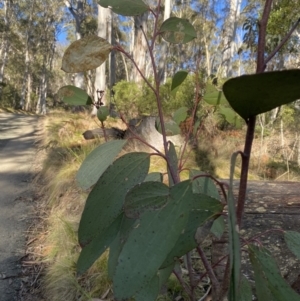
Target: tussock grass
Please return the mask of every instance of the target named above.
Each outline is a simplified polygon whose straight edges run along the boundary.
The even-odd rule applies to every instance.
[[[107,276],[106,255],[99,259],[87,273],[81,277],[76,276],[76,264],[80,251],[80,247],[78,243],[77,234],[80,217],[87,197],[87,192],[81,191],[78,187],[75,178],[76,173],[81,163],[89,152],[102,142],[101,140],[85,141],[82,136],[83,131],[99,126],[86,113],[74,114],[63,111],[55,111],[46,117],[45,132],[43,145],[45,156],[41,173],[37,181],[42,181],[44,185],[40,194],[44,195],[43,201],[46,213],[44,220],[47,231],[40,235],[36,243],[41,245],[41,257],[38,259],[46,264],[42,282],[43,298],[50,301],[59,301],[90,300],[94,297],[98,297],[110,290],[110,283]]]

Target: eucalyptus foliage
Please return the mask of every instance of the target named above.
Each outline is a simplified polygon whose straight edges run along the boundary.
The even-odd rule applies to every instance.
[[[181,162],[174,145],[167,141],[167,135],[177,134],[180,129],[180,124],[189,117],[191,107],[182,101],[173,114],[173,120],[165,123],[163,114],[164,102],[172,106],[182,87],[189,82],[188,70],[181,70],[175,74],[168,86],[170,99],[165,99],[164,87],[156,86],[158,75],[143,86],[133,84],[119,83],[129,89],[125,100],[121,95],[122,89],[116,88],[116,95],[127,105],[135,101],[139,113],[149,105],[152,110],[156,109],[159,116],[156,123],[157,129],[162,133],[164,141],[164,152],[157,151],[156,155],[163,157],[167,164],[166,172],[167,178],[158,173],[149,173],[150,158],[153,154],[141,152],[133,152],[117,157],[123,146],[123,142],[107,142],[96,149],[86,158],[79,170],[77,178],[81,186],[86,189],[92,186],[81,219],[78,232],[79,242],[82,250],[77,263],[77,272],[82,275],[106,249],[110,250],[108,268],[116,300],[132,299],[154,301],[172,272],[177,274],[180,258],[196,248],[200,248],[207,226],[219,238],[224,231],[223,203],[214,181],[209,176],[198,171],[190,171],[190,180],[180,181]],[[250,125],[256,115],[300,98],[300,70],[289,70],[282,72],[274,72],[244,76],[228,80],[221,91],[208,85],[201,95],[206,102],[219,107],[222,114],[234,122],[235,116],[233,110]],[[240,276],[241,263],[239,229],[241,216],[239,207],[244,200],[238,201],[237,214],[235,200],[232,190],[235,161],[240,152],[233,154],[231,165],[231,177],[227,194],[222,184],[218,183],[228,204],[229,242],[229,261],[228,265],[230,280],[228,300],[252,300],[251,287],[246,279]],[[248,248],[254,272],[256,290],[259,300],[296,300],[300,299],[290,288],[280,274],[273,259],[266,249],[250,244]],[[126,53],[120,45],[112,46],[94,35],[72,43],[65,53],[62,68],[68,72],[77,72],[95,68],[104,62],[112,49]],[[196,32],[189,20],[172,17],[158,26],[153,34],[153,44],[158,34],[171,43],[186,43],[196,38]],[[100,0],[99,4],[110,8],[116,13],[127,16],[134,16],[149,11],[155,12],[154,17],[158,23],[160,8],[151,9],[141,0]],[[82,91],[68,86],[61,89],[64,101],[78,105],[81,100],[84,105],[90,98]],[[295,255],[299,257],[299,232],[286,232],[285,237],[288,246]],[[222,293],[211,268],[201,256],[216,291]],[[98,118],[103,124],[108,114],[107,108],[100,108]],[[189,298],[194,301],[193,283],[190,284]],[[225,296],[219,295],[218,301]]]

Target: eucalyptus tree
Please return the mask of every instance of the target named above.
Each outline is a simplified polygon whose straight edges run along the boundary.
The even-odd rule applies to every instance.
[[[134,17],[133,25],[133,29],[132,50],[132,56],[136,63],[140,71],[144,74],[145,74],[146,68],[147,46],[147,40],[144,38],[147,37],[147,23],[149,12],[148,14],[148,11],[141,15],[137,16]],[[131,80],[135,81],[136,82],[141,82],[142,78],[139,72],[136,68],[134,68],[131,73]]]
[[[3,21],[1,25],[1,31],[2,33],[0,59],[1,59],[0,72],[0,98],[1,98],[4,75],[4,70],[7,62],[9,46],[10,46],[10,41],[9,37],[11,22],[11,17],[12,13],[11,6],[12,5],[11,0],[4,0],[3,3]]]
[[[159,63],[158,65],[159,69],[159,78],[161,83],[164,83],[166,79],[167,76],[166,71],[166,60],[168,49],[168,45],[166,41],[162,40],[162,46],[161,44]],[[164,14],[163,19],[164,21],[171,17],[171,9],[173,5],[173,1],[171,0],[165,0],[164,5]]]
[[[82,36],[81,26],[86,16],[85,9],[85,1],[79,0],[65,0],[64,2],[70,13],[73,17],[75,22],[75,32],[76,40],[77,40],[81,39],[83,35]],[[80,72],[75,74],[74,78],[74,82],[75,86],[82,88],[84,87],[84,72]]]
[[[111,13],[109,9],[103,7],[98,4],[97,7],[98,7],[97,28],[97,35],[102,38],[106,39],[108,38],[108,34],[109,26],[111,26]],[[97,91],[102,90],[104,91],[106,88],[106,64],[102,64],[102,65],[96,68],[94,87],[94,98],[96,101],[99,96]],[[105,102],[105,98],[101,98],[103,102]],[[105,93],[104,96],[105,97]]]
[[[48,89],[49,79],[49,75],[53,68],[53,62],[56,46],[56,38],[58,26],[62,21],[63,17],[63,12],[62,7],[60,1],[52,0],[51,4],[43,1],[40,4],[40,36],[39,48],[38,51],[40,55],[41,59],[41,66],[39,74],[40,74],[39,89],[38,99],[36,107],[36,112],[39,113],[46,114],[46,101]]]
[[[238,20],[240,16],[242,0],[229,0],[229,9],[227,17],[223,27],[224,31],[223,42],[222,61],[221,65],[222,69],[221,75],[225,78],[231,77],[233,74],[232,65],[232,61],[234,54],[234,43],[236,36]]]

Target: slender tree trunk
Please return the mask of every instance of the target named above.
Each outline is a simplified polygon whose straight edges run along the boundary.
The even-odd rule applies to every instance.
[[[110,91],[116,82],[116,63],[115,50],[111,51],[109,59],[109,81]],[[113,14],[112,10],[109,11],[108,26],[108,41],[113,45],[115,44],[114,21]]]
[[[32,83],[32,78],[31,73],[28,73],[27,84],[27,94],[25,107],[25,111],[30,111],[32,108],[31,99]]]
[[[158,66],[159,72],[159,77],[160,83],[165,83],[166,77],[167,77],[166,72],[166,62],[168,47],[168,43],[164,40],[162,38],[161,46],[159,62]],[[169,18],[171,14],[172,0],[165,0],[164,17],[164,21]]]
[[[4,2],[3,0],[4,20],[5,28],[5,32],[3,36],[3,41],[2,46],[1,57],[0,76],[0,100],[2,96],[2,85],[4,78],[4,72],[7,61],[8,56],[8,52],[10,44],[9,40],[10,22],[10,15],[11,1],[9,0],[5,0]]]
[[[27,39],[25,53],[25,68],[22,87],[21,93],[20,106],[20,107],[23,111],[25,108],[25,102],[27,90],[27,85],[29,78],[29,71],[31,60],[30,62],[29,45],[30,42],[29,37]]]
[[[133,57],[137,65],[142,73],[145,74],[146,68],[147,43],[144,34],[146,35],[147,33],[147,26],[148,12],[146,12],[139,16],[134,17],[134,30]],[[135,67],[132,72],[132,76],[131,80],[132,80],[139,83],[143,80],[138,71],[137,71]]]
[[[234,42],[236,36],[237,22],[240,14],[241,4],[242,0],[230,0],[230,8],[229,15],[225,24],[225,29],[224,27],[225,32],[224,43],[224,49],[222,57],[222,76],[225,78],[232,77],[233,74],[232,69],[232,60],[234,53],[234,46],[233,42]]]
[[[77,5],[76,9],[74,9],[70,2],[71,1],[66,0],[64,1],[66,6],[69,10],[73,17],[75,21],[75,30],[76,40],[78,40],[82,38],[81,29],[81,24],[85,17],[84,12],[84,1],[78,0],[76,1]],[[80,88],[84,88],[84,74],[85,73],[81,72],[80,73],[76,73],[74,77],[74,84],[75,86]]]
[[[97,35],[102,38],[107,39],[108,26],[109,16],[109,9],[102,7],[98,4],[98,26]],[[104,90],[105,92],[106,86],[106,65],[104,62],[102,65],[97,68],[96,69],[94,88],[94,98],[97,102],[97,90]],[[102,98],[102,101],[105,105],[105,95],[104,93],[104,98]],[[96,112],[94,111],[91,113],[93,114]]]

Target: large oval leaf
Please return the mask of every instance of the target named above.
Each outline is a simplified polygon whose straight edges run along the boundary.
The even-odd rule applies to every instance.
[[[147,211],[140,217],[139,224],[131,232],[120,254],[113,281],[114,283],[114,294],[116,299],[126,299],[136,295],[136,293],[146,288],[150,285],[153,278],[157,273],[166,256],[171,250],[185,226],[188,216],[188,212],[186,209],[186,192],[189,187],[189,181],[176,184],[170,200],[166,206],[157,211]]]
[[[262,74],[247,75],[231,79],[226,82],[223,87],[223,91],[228,101],[232,107],[240,116],[246,120],[250,117],[266,112],[284,104],[287,104],[300,98],[300,70],[290,70],[280,71],[261,73]]]
[[[186,208],[189,212],[188,222],[179,237],[176,243],[173,247],[170,253],[169,253],[161,267],[165,267],[173,263],[176,258],[179,258],[195,248],[202,242],[201,240],[205,238],[209,233],[212,222],[204,225],[208,220],[213,218],[222,212],[224,206],[216,199],[206,195],[202,194],[193,194],[191,189],[185,194],[186,202]],[[172,192],[177,191],[172,189]]]
[[[61,98],[63,102],[67,103],[66,104],[78,106],[79,105],[87,105],[92,103],[92,100],[90,96],[83,90],[77,87],[70,85],[66,85],[68,86],[64,86],[59,89],[58,94],[59,98]]]
[[[119,154],[126,142],[121,140],[113,140],[115,141],[110,141],[99,146],[92,151],[85,159],[81,165],[77,173],[76,178],[81,188],[87,189],[96,183],[100,177],[113,161],[118,154]]]
[[[75,73],[87,71],[96,68],[106,61],[112,49],[112,45],[102,38],[94,35],[90,35],[83,38],[72,43],[67,49],[64,54],[62,61],[62,70],[68,73]]]
[[[110,165],[102,175],[88,196],[84,210],[81,218],[78,232],[79,242],[82,247],[84,247],[93,241],[97,237],[105,232],[109,225],[113,223],[117,217],[121,214],[125,197],[129,189],[143,181],[147,175],[150,163],[150,157],[148,153],[139,153],[129,153],[119,158],[111,165]]]
[[[194,27],[190,24],[188,20],[179,18],[177,17],[172,17],[164,21],[160,29],[160,32],[163,38],[167,41],[171,43],[179,44],[187,43],[197,37],[196,31],[195,31]]]
[[[125,16],[131,16],[140,15],[147,11],[150,8],[141,0],[99,0],[98,3],[102,6],[106,8],[111,8],[113,12]]]

